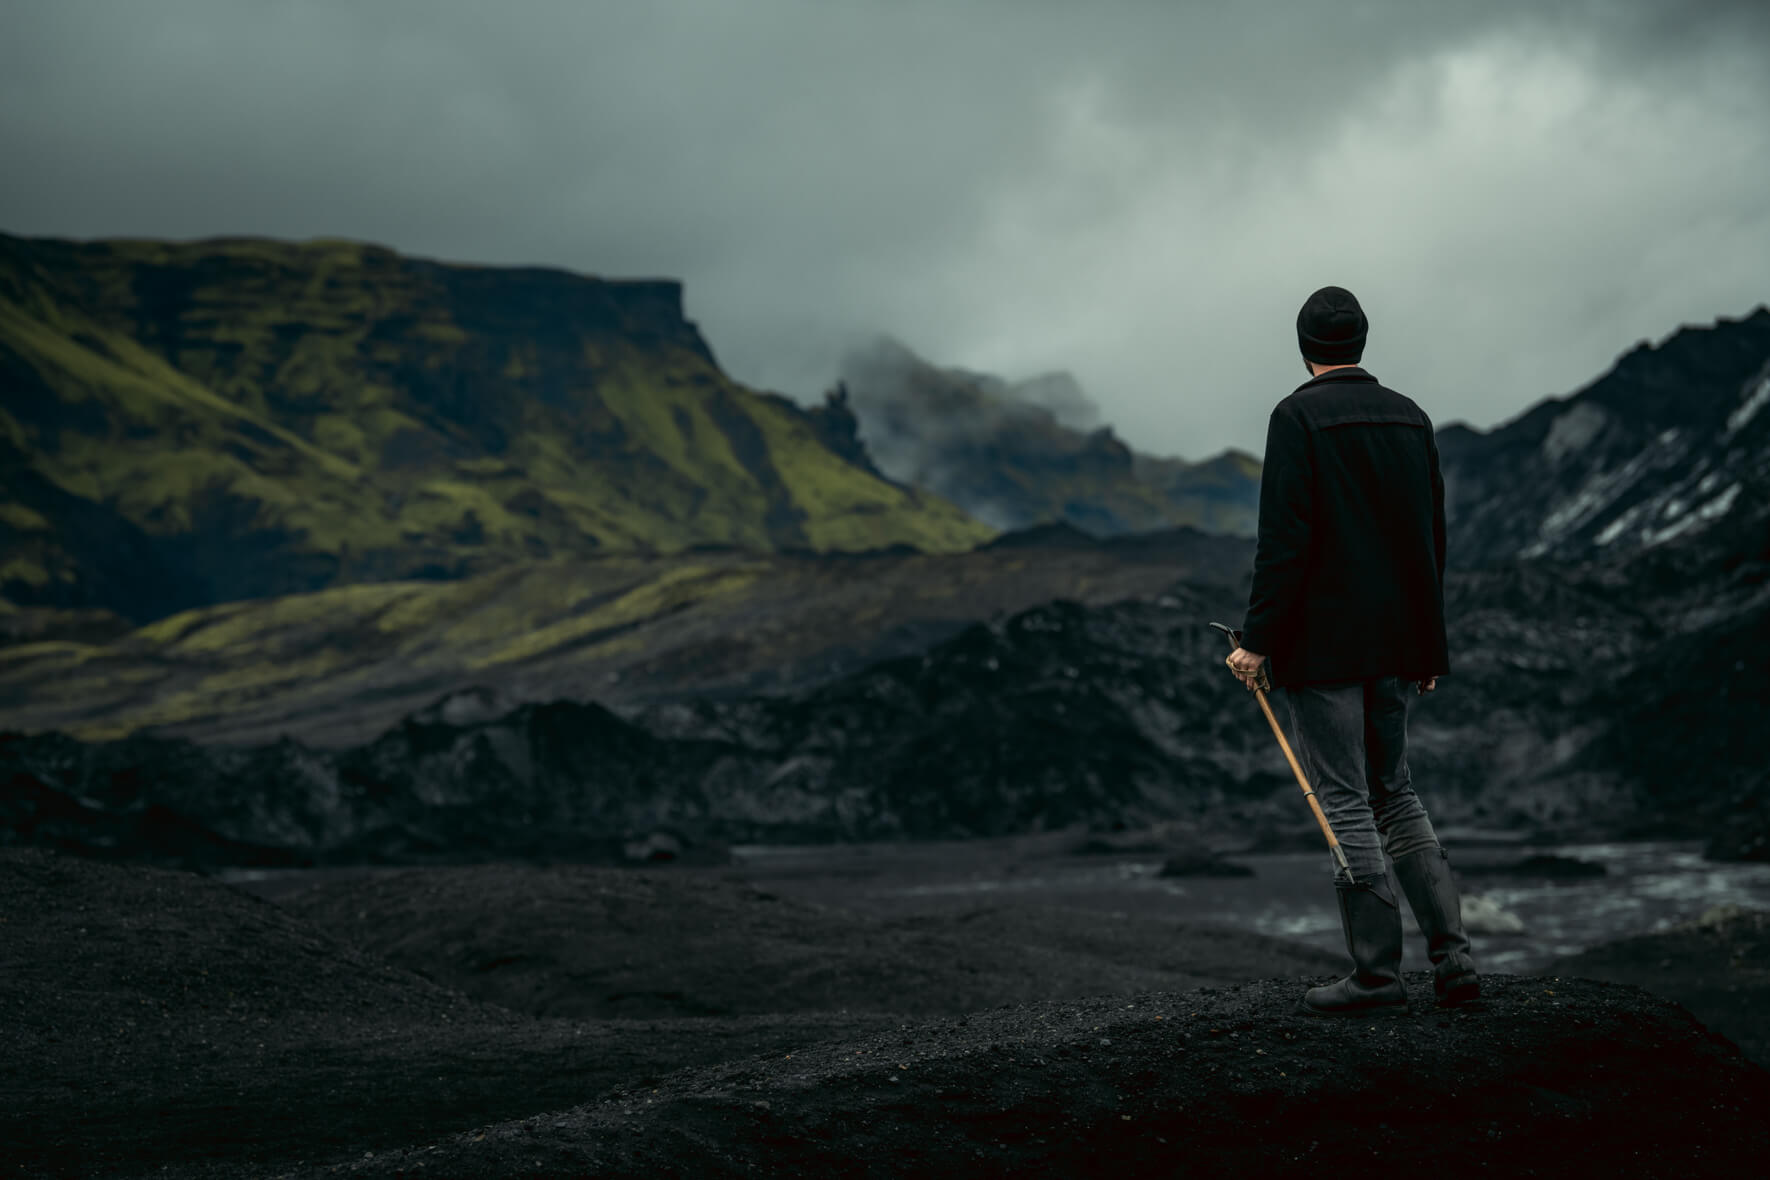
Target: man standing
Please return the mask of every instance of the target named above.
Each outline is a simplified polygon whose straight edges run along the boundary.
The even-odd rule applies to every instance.
[[[1336,876],[1336,894],[1354,969],[1350,976],[1306,992],[1302,1008],[1316,1015],[1355,1015],[1406,1008],[1399,909],[1384,866],[1386,852],[1428,945],[1438,1003],[1459,1004],[1479,997],[1479,982],[1446,857],[1411,782],[1405,751],[1409,693],[1429,693],[1449,667],[1442,598],[1446,543],[1442,480],[1432,423],[1418,405],[1359,367],[1367,335],[1367,318],[1351,292],[1331,285],[1312,293],[1297,316],[1298,344],[1311,377],[1271,413],[1264,460],[1254,576],[1241,642],[1228,663],[1250,688],[1262,666],[1288,703],[1293,745],[1351,866],[1351,877]]]

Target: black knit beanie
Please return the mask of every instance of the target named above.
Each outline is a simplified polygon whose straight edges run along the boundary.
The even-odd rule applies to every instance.
[[[1297,326],[1299,347],[1304,359],[1320,364],[1349,364],[1359,362],[1364,349],[1368,328],[1367,320],[1355,296],[1344,288],[1330,285],[1315,291],[1304,303],[1298,315]]]

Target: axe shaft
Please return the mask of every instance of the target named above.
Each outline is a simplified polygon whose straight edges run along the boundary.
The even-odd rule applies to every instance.
[[[1351,872],[1345,854],[1274,713],[1263,690],[1255,686],[1254,694],[1308,802],[1310,808],[1326,840],[1339,871],[1350,880]],[[1239,634],[1222,624],[1212,623],[1212,627],[1225,633],[1231,644],[1232,650],[1240,646]]]

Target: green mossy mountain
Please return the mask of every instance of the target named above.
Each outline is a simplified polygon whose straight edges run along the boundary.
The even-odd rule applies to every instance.
[[[81,243],[0,236],[0,594],[18,604],[107,608],[139,623],[191,607],[399,578],[457,578],[525,559],[684,551],[698,546],[853,551],[902,545],[933,552],[969,548],[992,532],[939,497],[889,482],[841,443],[852,422],[742,387],[725,375],[683,309],[676,281],[608,281],[555,270],[446,265],[355,242],[222,239],[188,243],[124,240]]]

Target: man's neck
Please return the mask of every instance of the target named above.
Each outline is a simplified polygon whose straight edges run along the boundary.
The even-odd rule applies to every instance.
[[[1328,365],[1318,364],[1314,362],[1306,362],[1312,375],[1318,377],[1334,370],[1359,367],[1357,362],[1344,364]]]

